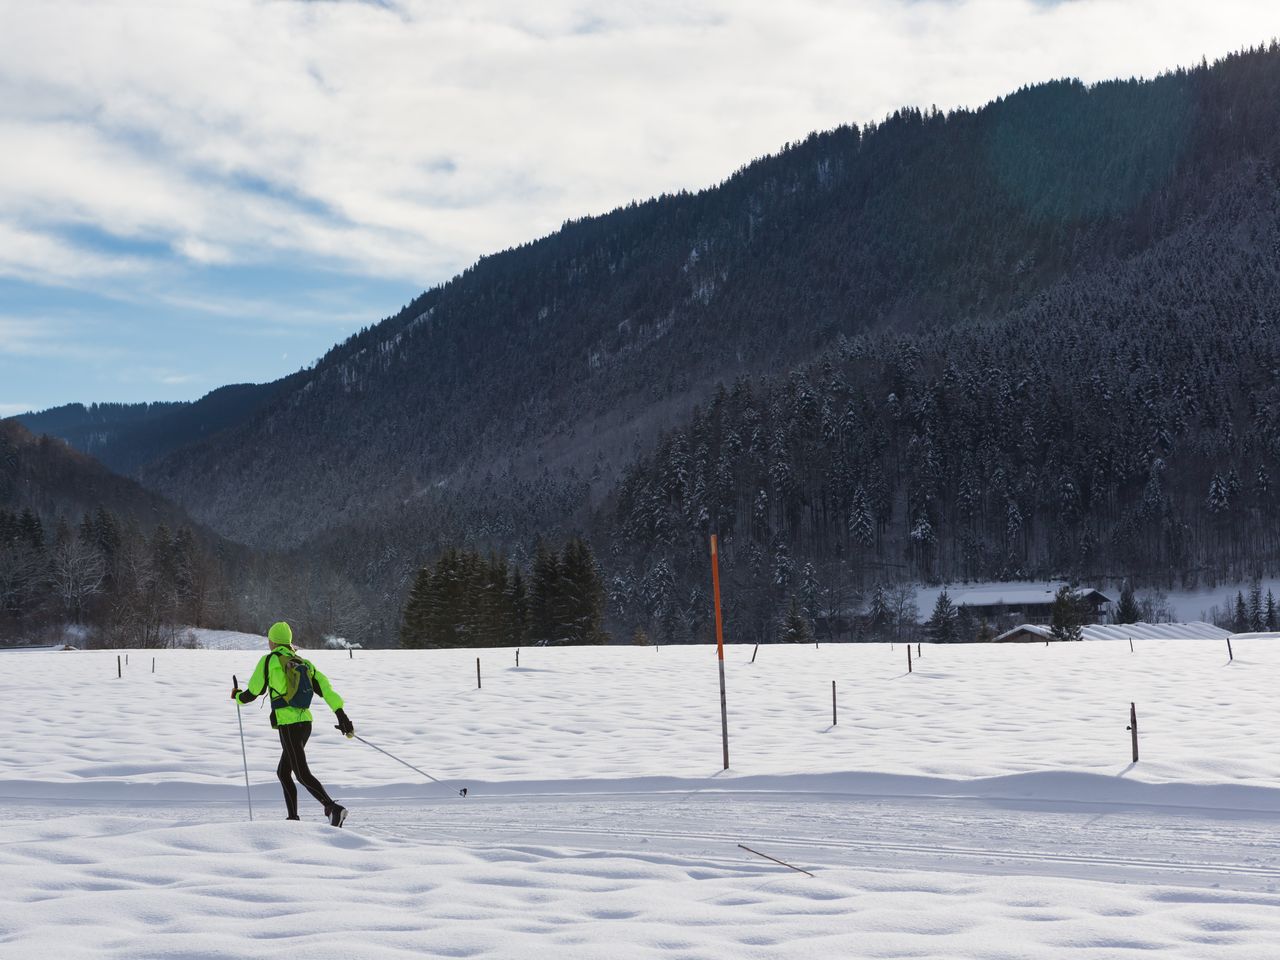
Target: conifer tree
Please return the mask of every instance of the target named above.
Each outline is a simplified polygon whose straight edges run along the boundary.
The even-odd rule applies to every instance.
[[[559,558],[544,542],[538,541],[531,573],[529,592],[528,634],[531,641],[538,643],[554,643],[560,640],[557,605],[560,591],[559,584],[560,577]]]
[[[1141,620],[1141,613],[1135,598],[1134,590],[1130,581],[1126,581],[1122,587],[1120,598],[1115,614],[1115,624],[1127,624],[1136,623]]]
[[[564,642],[574,644],[600,644],[608,641],[603,629],[603,583],[593,556],[584,540],[576,537],[569,541],[564,550],[559,564],[558,597],[554,604]]]
[[[954,643],[960,640],[959,634],[958,613],[944,586],[938,597],[933,611],[926,625],[926,635],[931,643]]]
[[[430,566],[422,566],[415,577],[403,614],[400,635],[400,646],[404,648],[421,648],[427,646],[427,629],[426,625],[427,613],[430,601],[430,590],[432,571]]]
[[[1083,639],[1082,627],[1086,621],[1083,608],[1075,591],[1069,584],[1063,584],[1056,593],[1051,610],[1051,626],[1050,633],[1053,640],[1060,641],[1078,641]]]
[[[803,643],[812,642],[813,637],[808,622],[803,613],[797,596],[793,594],[786,614],[783,619],[781,638],[782,642],[791,643]]]
[[[883,582],[876,582],[869,603],[867,616],[869,631],[873,636],[878,635],[890,622],[892,614]]]
[[[514,567],[509,581],[507,605],[508,609],[508,631],[506,644],[519,647],[525,642],[527,633],[528,607],[528,599],[523,576],[518,565]]]
[[[1249,628],[1249,617],[1246,602],[1242,592],[1238,592],[1235,604],[1235,615],[1233,623],[1233,632],[1240,633],[1248,632]]]

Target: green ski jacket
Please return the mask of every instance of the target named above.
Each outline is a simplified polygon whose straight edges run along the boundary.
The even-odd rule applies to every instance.
[[[343,707],[344,701],[333,689],[327,677],[312,663],[285,646],[278,646],[260,659],[246,689],[237,696],[241,703],[250,703],[270,688],[268,699],[283,695],[286,681],[278,654],[292,652],[295,658],[307,665],[312,677],[313,686],[329,706],[335,712]],[[277,725],[281,726],[314,720],[310,710],[285,706],[275,710]]]

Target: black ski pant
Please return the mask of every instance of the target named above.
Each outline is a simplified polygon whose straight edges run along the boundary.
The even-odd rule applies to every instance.
[[[312,723],[308,721],[279,726],[278,731],[282,747],[282,754],[277,771],[284,792],[288,815],[292,819],[298,817],[298,793],[294,778],[306,788],[316,800],[323,804],[327,815],[335,804],[319,781],[309,770],[305,753],[305,746],[311,733]]]

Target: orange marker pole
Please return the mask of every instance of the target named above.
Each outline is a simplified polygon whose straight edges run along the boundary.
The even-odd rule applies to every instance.
[[[710,539],[717,646],[719,669],[723,751],[723,768],[727,770],[729,766],[729,754],[727,720],[727,706],[723,640],[723,631],[718,564],[717,536],[713,534]]]

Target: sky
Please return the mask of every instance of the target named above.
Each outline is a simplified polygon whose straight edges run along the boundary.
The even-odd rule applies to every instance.
[[[269,381],[305,366],[349,334],[386,316],[482,256],[554,231],[563,222],[667,191],[711,186],[750,160],[820,128],[878,120],[899,106],[975,107],[1026,84],[1073,75],[1087,81],[1149,75],[1280,37],[1280,5],[1270,0],[676,0],[497,2],[493,0],[188,0],[166,3],[105,0],[0,0],[0,416],[72,402],[194,399],[225,383]]]

